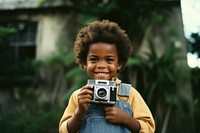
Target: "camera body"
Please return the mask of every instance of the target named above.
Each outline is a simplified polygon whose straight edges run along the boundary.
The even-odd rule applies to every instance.
[[[92,103],[107,104],[111,104],[111,105],[116,103],[116,94],[117,88],[116,90],[116,85],[115,81],[103,80],[97,80],[89,79],[87,84],[93,86],[92,90],[94,94],[92,98],[91,104]]]

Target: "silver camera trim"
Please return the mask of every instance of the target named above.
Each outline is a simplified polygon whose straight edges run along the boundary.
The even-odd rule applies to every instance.
[[[94,91],[95,91],[94,95],[99,99],[104,100],[109,100],[110,96],[109,95],[110,92],[107,90],[109,89],[106,85],[106,87],[99,86],[95,86]],[[98,93],[99,89],[103,89],[106,90],[106,95],[103,97],[99,96]]]
[[[91,102],[91,103],[95,103],[110,104],[114,104],[117,102],[115,101],[110,101],[110,96],[111,94],[110,91],[111,88],[113,92],[114,91],[116,87],[116,85],[115,81],[104,80],[100,80],[88,79],[88,80],[87,84],[89,85],[93,85],[94,87],[94,96]],[[104,98],[98,96],[97,92],[100,88],[104,88],[106,90],[107,94]]]

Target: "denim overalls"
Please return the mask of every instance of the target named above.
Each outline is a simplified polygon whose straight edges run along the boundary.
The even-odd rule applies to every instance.
[[[86,113],[84,118],[81,124],[80,131],[80,133],[130,133],[130,129],[129,131],[125,126],[111,123],[106,121],[104,111],[104,105],[95,104],[91,104],[90,106],[89,104],[88,110]],[[116,106],[125,111],[131,116],[132,116],[132,110],[130,104],[123,100],[117,100],[115,106]],[[129,97],[131,86],[130,84],[121,83],[119,89],[118,96],[122,96]]]

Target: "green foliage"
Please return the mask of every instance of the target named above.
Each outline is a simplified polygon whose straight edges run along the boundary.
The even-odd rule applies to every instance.
[[[70,51],[65,48],[59,48],[57,52],[56,52],[47,59],[47,63],[50,64],[59,64],[65,66],[69,66],[73,64],[74,62],[74,55],[73,51]]]
[[[0,26],[0,43],[3,41],[1,40],[9,37],[9,36],[17,32],[17,30],[13,28],[8,28]]]
[[[18,106],[18,109],[24,112],[32,112],[33,109],[34,111],[37,107],[37,100],[38,96],[37,91],[33,88],[27,88],[29,89],[25,88],[27,89],[23,88],[19,88],[15,87],[14,91],[15,101]]]
[[[146,53],[148,59],[143,58],[139,57],[136,57],[130,60],[129,60],[128,64],[131,66],[142,68],[142,73],[144,76],[142,81],[146,81],[144,82],[140,82],[140,84],[144,84],[144,88],[141,92],[144,97],[151,108],[157,102],[158,98],[160,98],[170,105],[179,105],[181,101],[178,97],[177,93],[179,88],[178,89],[178,84],[180,84],[180,80],[181,81],[185,80],[183,79],[189,76],[184,72],[188,69],[182,67],[177,63],[184,59],[185,58],[180,55],[180,49],[175,47],[176,46],[172,45],[166,49],[162,56],[158,57],[153,44],[150,44],[149,47],[150,49],[150,53]]]
[[[55,108],[49,111],[44,111],[40,110],[40,109],[35,112],[31,114],[22,113],[15,116],[8,116],[0,117],[0,128],[2,133],[12,133],[10,132],[19,133],[53,133],[58,132],[58,125],[61,115],[61,111],[59,110],[55,107]]]
[[[6,111],[12,110],[10,114],[9,113],[5,113],[1,114],[0,119],[0,128],[2,133],[9,133],[13,132],[18,133],[53,133],[58,132],[58,124],[61,117],[62,111],[64,109],[62,109],[56,105],[52,106],[54,107],[50,109],[45,108],[45,106],[39,106],[38,99],[38,94],[36,89],[34,88],[24,88],[20,87],[22,88],[16,88],[13,90],[7,90],[10,94],[14,96],[13,102],[8,102],[9,106]]]
[[[127,67],[134,66],[141,66],[142,62],[143,61],[139,58],[135,58],[131,57],[128,59],[127,65],[126,63]]]
[[[63,67],[68,67],[74,64],[74,55],[73,51],[70,51],[65,48],[66,47],[60,47],[62,48],[58,48],[58,50],[50,55],[47,59],[43,60],[37,59],[32,61],[32,65],[38,69],[39,68],[44,66],[59,65]]]
[[[179,116],[182,116],[185,112],[189,113],[192,106],[190,101],[185,97],[181,96],[180,94],[182,87],[182,83],[184,83],[186,79],[189,79],[189,69],[186,65],[185,68],[181,63],[185,61],[185,57],[182,53],[181,49],[176,47],[172,44],[166,48],[162,55],[158,55],[154,44],[150,42],[149,47],[150,51],[143,56],[139,56],[133,57],[128,61],[128,66],[130,69],[133,68],[136,70],[134,74],[137,75],[137,85],[136,87],[147,103],[151,111],[154,116],[155,121],[157,122],[156,126],[157,126],[156,132],[161,132],[161,130],[167,129],[167,131],[176,130],[177,123],[171,117],[175,115],[171,112],[177,109],[184,113]],[[171,125],[171,119],[174,122]],[[173,127],[170,126],[173,125]]]
[[[58,51],[49,56],[47,60],[43,61],[39,60],[36,60],[34,63],[36,68],[38,69],[42,67],[47,68],[52,68],[55,66],[56,66],[64,70],[64,77],[63,77],[66,82],[67,86],[66,90],[63,96],[67,102],[71,94],[74,90],[78,89],[87,83],[87,79],[89,78],[87,74],[84,70],[79,67],[79,65],[75,64],[74,54],[73,51],[67,49],[63,47],[62,47],[58,49]],[[55,78],[54,82],[59,82],[55,79],[58,77],[53,77]]]
[[[72,83],[71,84],[71,85],[68,89],[67,94],[66,92],[66,97],[68,100],[71,94],[74,90],[78,89],[84,85],[86,85],[87,81],[87,80],[89,77],[86,72],[85,70],[79,68],[79,67],[75,67],[71,69],[67,72],[66,71],[66,75],[65,73],[66,77],[68,80],[69,81],[72,79],[74,79]]]
[[[180,65],[179,67],[178,64],[176,62],[185,58],[177,56],[176,55],[180,50],[181,49],[177,49],[173,44],[171,48],[170,46],[163,55],[159,58],[158,59],[154,51],[151,57],[150,55],[151,64],[150,62],[146,64],[146,66],[149,71],[149,77],[148,77],[150,81],[147,88],[145,92],[146,96],[148,94],[147,98],[150,103],[150,101],[151,99],[156,96],[164,96],[163,97],[168,104],[174,104],[178,105],[177,92],[177,85],[179,82],[181,77],[182,79],[184,78],[182,74],[184,71],[179,71],[182,70]],[[153,52],[153,48],[151,44],[151,49]],[[152,80],[152,76],[154,77]],[[156,94],[157,91],[157,95]]]
[[[200,107],[199,109],[200,105],[200,90],[199,88],[200,84],[199,80],[200,82],[200,73],[199,75],[200,71],[200,68],[196,67],[197,68],[193,68],[191,71],[192,76],[191,79],[192,84],[193,96],[194,102],[193,100],[194,107],[195,117],[196,115],[195,120],[196,125],[197,129],[196,127],[196,132],[198,132],[199,133],[200,131],[199,127],[198,129],[198,124],[200,120]]]

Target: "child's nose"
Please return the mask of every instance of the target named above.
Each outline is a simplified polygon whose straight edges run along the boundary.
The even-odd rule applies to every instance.
[[[102,61],[97,64],[97,68],[105,68],[106,66],[106,62]]]

